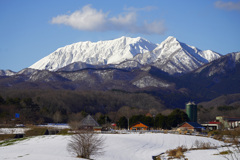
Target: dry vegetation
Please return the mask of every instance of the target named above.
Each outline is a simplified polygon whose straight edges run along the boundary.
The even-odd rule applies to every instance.
[[[214,145],[209,142],[204,142],[196,140],[191,148],[189,148],[189,149],[184,146],[177,147],[176,149],[169,150],[166,152],[169,158],[184,158],[184,152],[191,150],[199,150],[214,149],[218,149],[219,151],[219,155],[223,156],[225,159],[230,160],[240,160],[240,156],[239,158],[240,152],[240,128],[234,130],[218,131],[213,132],[215,133],[214,138],[216,138],[218,140],[224,140],[224,142],[230,144],[225,146],[224,146],[220,149],[228,149],[226,150],[222,150],[220,151],[218,147]]]
[[[206,149],[215,149],[218,147],[214,145],[209,142],[204,142],[196,140],[193,145],[189,150],[193,150]]]
[[[184,155],[184,151],[185,153],[188,149],[184,146],[179,146],[181,147],[177,147],[176,149],[169,150],[165,152],[167,153],[169,157],[174,158],[181,158],[186,157]]]
[[[98,134],[97,134],[92,131],[88,131],[84,130],[86,131],[82,131],[77,134],[72,135],[72,136],[67,148],[69,152],[75,155],[79,158],[85,158],[89,159],[91,156],[95,156],[99,155],[103,153],[104,143],[105,139]]]
[[[183,158],[186,160],[188,159],[186,157],[185,159],[184,152],[192,150],[196,150],[209,149],[216,149],[217,147],[209,142],[204,142],[196,140],[191,148],[187,148],[186,146],[180,146],[174,149],[168,150],[167,149],[166,153],[169,159],[173,159],[178,158],[178,159]],[[161,159],[158,155],[158,158],[155,159],[159,159],[161,160]]]

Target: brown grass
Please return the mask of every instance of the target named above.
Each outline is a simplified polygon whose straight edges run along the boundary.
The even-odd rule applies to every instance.
[[[31,128],[31,130],[26,131],[25,134],[26,137],[32,136],[36,136],[43,135],[47,132],[47,128],[39,127],[33,127],[35,128]]]
[[[3,140],[9,139],[13,139],[16,135],[12,134],[6,134],[4,135],[0,135],[0,141]]]
[[[221,155],[231,154],[233,152],[229,150],[228,150],[226,151],[219,152],[220,156]]]
[[[184,151],[185,152],[189,150],[193,150],[206,149],[211,149],[215,148],[214,149],[217,147],[213,145],[209,142],[202,142],[197,140],[193,143],[195,144],[191,147],[193,148],[188,149],[184,146],[180,146],[175,149],[167,150],[166,152],[170,158],[181,158],[185,157],[184,155]]]
[[[179,158],[184,157],[184,152],[188,151],[186,150],[188,149],[184,146],[179,146],[181,147],[177,147],[176,149],[169,150],[165,152],[169,155],[168,156],[176,158]]]

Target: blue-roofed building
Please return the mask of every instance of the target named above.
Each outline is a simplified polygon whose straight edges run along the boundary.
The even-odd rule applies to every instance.
[[[199,132],[205,129],[203,126],[196,122],[185,122],[179,126],[178,129],[179,130],[183,130],[198,131]]]

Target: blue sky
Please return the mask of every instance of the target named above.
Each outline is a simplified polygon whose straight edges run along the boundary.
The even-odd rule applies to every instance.
[[[211,0],[153,0],[149,1],[141,0],[123,0],[119,1],[107,0],[48,0],[0,0],[0,69],[18,71],[31,65],[42,58],[48,55],[60,47],[80,41],[88,41],[111,40],[122,36],[137,37],[142,37],[154,43],[160,43],[169,36],[174,36],[180,41],[203,50],[210,49],[224,55],[231,52],[240,51],[240,0],[225,1]]]

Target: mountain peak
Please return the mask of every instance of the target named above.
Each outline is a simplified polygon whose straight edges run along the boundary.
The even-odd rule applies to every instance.
[[[31,68],[43,70],[44,69],[55,71],[72,63],[80,61],[88,64],[95,65],[118,64],[126,60],[131,59],[138,54],[142,54],[142,53],[151,51],[155,49],[157,45],[150,42],[140,37],[134,38],[126,37],[124,36],[117,39],[105,41],[95,42],[96,43],[91,42],[85,43],[87,42],[81,42],[70,45],[57,49],[56,51],[45,57],[31,66],[29,67]]]
[[[149,42],[149,41],[141,37],[137,37],[135,38],[123,36],[117,39],[114,40],[125,40],[131,42],[135,43],[134,42],[144,41]]]
[[[177,40],[174,36],[170,36],[165,40],[156,48],[154,50],[155,55],[157,58],[153,63],[154,66],[159,68],[166,72],[171,73],[169,74],[184,73],[189,72],[211,61],[219,58],[220,56],[219,54],[209,50],[205,51],[202,51],[193,46],[190,46]]]
[[[173,36],[168,36],[166,40],[178,40]]]
[[[49,55],[35,63],[30,68],[42,70],[47,69],[45,70],[55,71],[59,69],[74,63],[75,62],[82,62],[88,65],[100,65],[119,64],[124,61],[133,60],[141,64],[141,65],[152,64],[165,71],[170,73],[181,73],[188,72],[212,60],[216,59],[220,56],[210,51],[201,51],[194,47],[185,44],[180,42],[174,37],[170,36],[164,41],[159,45],[152,43],[145,39],[140,37],[134,38],[123,36],[117,39],[104,41],[94,42],[80,42],[69,45],[58,49]]]
[[[175,37],[171,36],[170,36],[167,38],[162,42],[160,44],[157,48],[165,48],[166,50],[176,48],[173,50],[180,48],[181,46],[181,42],[178,41]]]
[[[179,42],[175,37],[171,36],[170,36],[165,40],[163,42],[168,43],[171,42],[169,43],[174,42]]]

